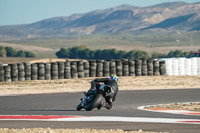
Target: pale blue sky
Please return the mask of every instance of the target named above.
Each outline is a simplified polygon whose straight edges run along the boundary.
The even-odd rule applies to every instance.
[[[69,16],[75,13],[84,13],[98,9],[104,9],[117,6],[124,4],[130,4],[128,5],[138,6],[142,7],[147,6],[158,4],[165,2],[174,2],[178,0],[0,0],[0,25],[4,25],[23,24],[27,24],[39,21],[48,18],[60,16]],[[180,0],[182,1],[190,3],[200,2],[200,0]]]

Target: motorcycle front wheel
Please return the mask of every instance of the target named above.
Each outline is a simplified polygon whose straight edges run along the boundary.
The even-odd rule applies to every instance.
[[[79,111],[83,108],[82,107],[79,103],[79,105],[77,105],[76,110]]]
[[[97,94],[97,96],[88,104],[84,107],[86,111],[90,111],[95,108],[99,106],[101,103],[103,99],[103,96],[101,94]]]

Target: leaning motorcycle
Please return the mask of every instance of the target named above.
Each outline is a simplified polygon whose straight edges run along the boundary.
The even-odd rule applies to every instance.
[[[81,100],[80,104],[78,104],[76,108],[79,112],[81,109],[85,109],[86,111],[90,111],[95,108],[101,109],[97,107],[105,105],[104,104],[103,99],[104,101],[104,97],[110,93],[111,93],[111,91],[110,87],[106,86],[103,84],[99,87],[98,91],[97,89],[91,90],[90,89],[87,93],[83,93],[85,94],[84,98],[79,99]],[[89,95],[88,93],[89,91]]]

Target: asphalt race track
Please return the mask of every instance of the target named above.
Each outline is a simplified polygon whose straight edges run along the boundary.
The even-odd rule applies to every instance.
[[[117,121],[118,117],[123,118],[130,118],[134,119],[138,118],[140,121],[140,118],[155,119],[159,118],[174,119],[190,119],[198,121],[200,120],[200,115],[187,115],[177,114],[163,113],[140,110],[136,108],[140,106],[150,105],[171,103],[194,102],[200,102],[200,88],[198,89],[188,89],[166,90],[144,90],[124,91],[120,91],[114,104],[112,110],[107,110],[104,108],[100,110],[87,111],[83,110],[79,111],[76,111],[76,107],[79,103],[82,96],[83,98],[83,93],[64,93],[50,94],[28,95],[6,96],[0,96],[0,117],[7,115],[11,116],[18,115],[23,115],[29,116],[31,115],[38,116],[36,115],[55,116],[105,116],[108,121],[70,121],[60,120],[54,121],[50,120],[46,121],[36,120],[21,120],[17,119],[13,120],[0,120],[0,128],[45,128],[49,127],[54,128],[84,128],[107,129],[116,129],[133,130],[137,130],[141,129],[145,131],[166,131],[170,132],[191,133],[199,133],[200,129],[200,124],[169,123],[151,122],[144,121],[136,122],[125,122]],[[117,116],[115,117],[111,117],[109,116]]]

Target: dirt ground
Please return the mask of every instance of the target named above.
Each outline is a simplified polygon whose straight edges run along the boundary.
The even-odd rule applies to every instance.
[[[84,78],[82,79],[70,79],[48,80],[23,81],[11,82],[0,82],[0,95],[9,95],[24,94],[28,94],[49,93],[70,92],[80,92],[87,91],[90,87],[90,82],[95,78]],[[163,89],[175,89],[194,88],[199,88],[200,86],[200,76],[139,76],[135,77],[119,77],[119,90],[142,90]]]

